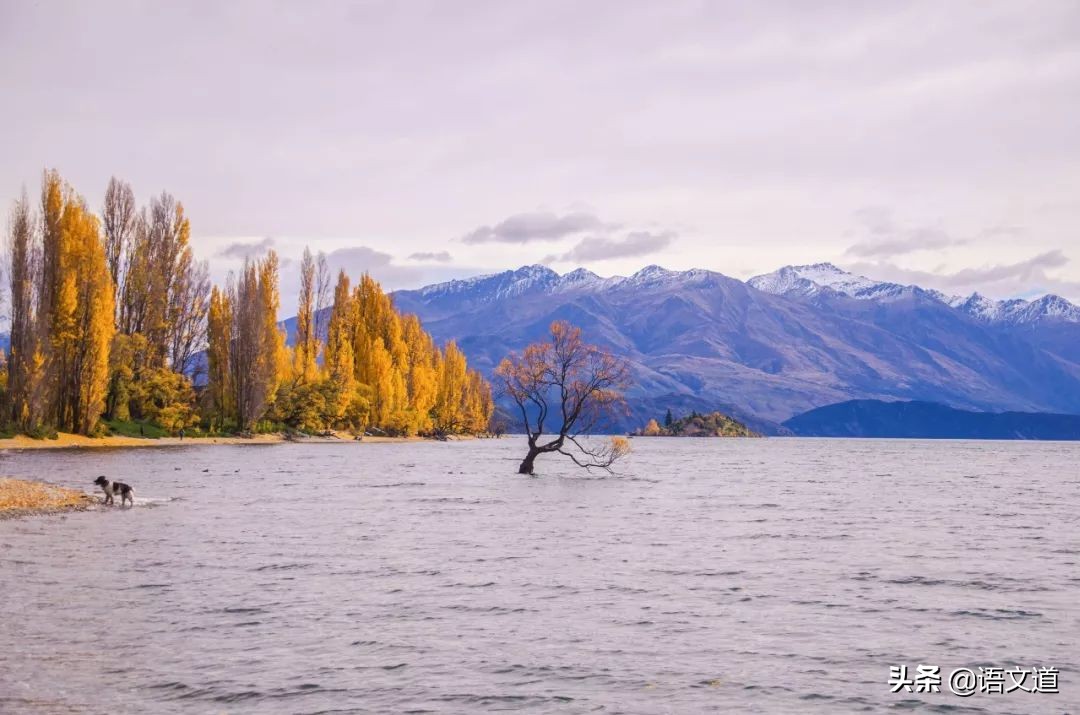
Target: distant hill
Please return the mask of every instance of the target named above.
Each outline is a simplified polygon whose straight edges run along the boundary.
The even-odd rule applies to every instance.
[[[1032,440],[1080,440],[1080,415],[1018,412],[975,412],[957,409],[931,402],[907,401],[852,400],[811,410],[782,423],[797,436],[848,437]]]
[[[744,424],[720,412],[713,412],[705,415],[693,413],[685,417],[674,420],[668,425],[662,425],[655,420],[650,420],[646,427],[634,433],[634,436],[653,437],[761,437],[762,435],[750,429]]]

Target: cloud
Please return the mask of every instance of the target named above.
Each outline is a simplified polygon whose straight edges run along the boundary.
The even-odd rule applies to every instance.
[[[446,251],[442,251],[438,252],[416,252],[409,255],[408,258],[412,260],[424,262],[433,262],[446,263],[451,261],[452,257],[450,253]]]
[[[463,236],[461,240],[466,244],[497,243],[521,244],[536,241],[552,241],[588,231],[607,231],[614,227],[605,224],[595,215],[584,212],[569,213],[561,216],[551,212],[532,212],[513,215],[494,226],[482,226]]]
[[[1015,263],[990,265],[951,272],[935,272],[907,269],[886,261],[854,263],[845,266],[848,270],[880,279],[932,288],[951,293],[964,293],[975,291],[998,297],[1008,297],[1046,292],[1059,293],[1072,300],[1080,298],[1080,283],[1063,280],[1047,275],[1046,271],[1066,266],[1070,259],[1060,250],[1054,249]]]
[[[870,238],[851,246],[846,250],[846,254],[862,258],[877,258],[882,259],[927,250],[937,250],[967,243],[967,240],[954,238],[942,229],[935,227],[905,227],[897,225],[889,211],[879,207],[867,207],[855,212],[856,219]]]
[[[273,248],[275,244],[275,240],[271,237],[267,236],[260,240],[256,241],[235,241],[230,243],[216,253],[220,257],[239,259],[244,259],[257,256]]]
[[[544,263],[559,262],[573,262],[596,261],[641,256],[658,252],[669,246],[677,236],[674,232],[668,231],[658,233],[647,231],[635,231],[627,233],[622,239],[611,238],[603,236],[591,236],[583,239],[568,251],[560,255],[551,255],[544,259]]]
[[[1027,260],[1011,264],[997,265],[981,268],[968,268],[944,276],[945,284],[953,286],[964,286],[982,283],[999,283],[1005,281],[1020,281],[1028,283],[1046,279],[1045,269],[1062,267],[1070,261],[1059,248],[1035,256]]]
[[[344,270],[355,283],[363,273],[368,273],[387,288],[391,289],[415,282],[422,274],[422,270],[416,267],[399,265],[395,264],[393,255],[364,246],[358,246],[334,250],[327,254],[327,263],[335,277],[339,270]]]
[[[905,231],[902,236],[894,239],[880,241],[859,243],[849,247],[845,252],[850,255],[865,258],[891,257],[923,250],[934,250],[956,245],[962,245],[965,241],[954,239],[942,230],[933,228],[922,228]]]
[[[325,254],[332,284],[336,283],[339,271],[344,270],[354,286],[364,273],[368,273],[379,282],[384,290],[389,291],[405,287],[414,287],[424,284],[429,278],[427,271],[421,267],[395,264],[393,255],[364,246],[356,246],[331,251]],[[281,317],[294,315],[300,288],[300,273],[297,260],[283,256],[280,272]]]

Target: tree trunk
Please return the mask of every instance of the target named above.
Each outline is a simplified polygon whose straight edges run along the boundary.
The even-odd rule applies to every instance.
[[[534,464],[536,457],[542,452],[534,447],[530,447],[529,452],[519,467],[519,474],[523,474],[532,475],[534,472]]]

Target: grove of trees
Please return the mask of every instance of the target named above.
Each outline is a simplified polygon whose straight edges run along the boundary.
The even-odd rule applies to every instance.
[[[663,427],[654,419],[650,419],[643,428],[634,433],[638,436],[652,437],[657,436],[711,437],[760,437],[761,435],[749,429],[746,425],[731,417],[720,412],[714,412],[703,415],[694,411],[682,418],[674,419],[670,409],[666,413]]]
[[[221,287],[211,285],[207,263],[196,260],[190,244],[190,224],[181,203],[164,192],[139,209],[130,186],[114,178],[109,182],[100,216],[53,170],[43,174],[40,201],[33,205],[25,194],[12,206],[7,239],[10,330],[9,350],[0,353],[0,420],[10,429],[36,435],[56,430],[91,435],[104,432],[102,421],[151,423],[169,431],[198,427],[217,432],[288,428],[309,432],[339,428],[396,435],[470,433],[486,431],[493,409],[490,385],[470,368],[453,341],[440,349],[413,315],[401,316],[376,281],[364,274],[354,288],[343,271],[332,290],[325,257],[304,251],[295,344],[287,348],[284,330],[279,323],[279,261],[275,252],[250,260]]]

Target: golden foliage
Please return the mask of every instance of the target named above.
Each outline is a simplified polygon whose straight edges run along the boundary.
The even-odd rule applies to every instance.
[[[15,204],[10,220],[12,323],[10,359],[0,366],[0,394],[5,400],[4,419],[27,431],[51,428],[84,434],[96,432],[100,418],[149,420],[173,432],[195,423],[195,390],[187,374],[198,350],[206,348],[207,383],[201,404],[210,427],[250,429],[267,419],[306,431],[344,427],[403,435],[485,431],[494,408],[490,387],[452,342],[441,351],[415,316],[402,316],[377,281],[365,274],[353,288],[344,272],[339,275],[323,347],[320,307],[325,306],[329,285],[325,257],[303,253],[296,347],[287,349],[279,314],[279,261],[273,250],[263,259],[249,260],[225,290],[209,286],[206,263],[196,263],[190,244],[191,227],[182,204],[164,192],[136,211],[132,187],[113,178],[109,183],[100,221],[56,171],[46,171],[42,181],[39,215],[35,218],[25,197]]]
[[[59,191],[62,208],[56,223],[50,215],[48,221],[54,233],[46,244],[46,263],[50,268],[42,288],[49,296],[41,302],[49,307],[45,315],[48,337],[46,354],[47,376],[54,401],[53,416],[55,425],[61,429],[82,434],[92,434],[103,411],[109,379],[109,353],[114,332],[114,290],[106,259],[106,253],[97,218],[88,211],[83,200],[67,187],[59,188],[59,177],[52,173],[47,176],[45,191],[45,212],[55,211],[55,196]]]
[[[208,344],[207,349],[208,371],[208,390],[211,420],[217,427],[226,421],[235,419],[235,405],[232,398],[231,373],[229,359],[232,318],[232,306],[228,295],[215,286],[212,290],[208,315]]]
[[[59,510],[83,507],[93,502],[92,497],[79,491],[40,482],[34,482],[8,478],[0,478],[0,516],[9,516],[24,512]]]
[[[272,415],[294,428],[312,430],[339,427],[397,435],[473,432],[485,431],[493,409],[490,387],[479,374],[468,371],[464,356],[452,343],[441,352],[415,316],[399,314],[376,280],[365,274],[354,288],[345,272],[339,272],[329,319],[323,365],[316,379],[310,378],[310,367],[301,373],[300,367],[310,363],[307,354],[318,354],[321,344],[310,328],[310,297],[303,285],[310,282],[311,265],[307,258],[301,268],[302,285],[293,375],[279,387],[280,400],[273,406]]]

